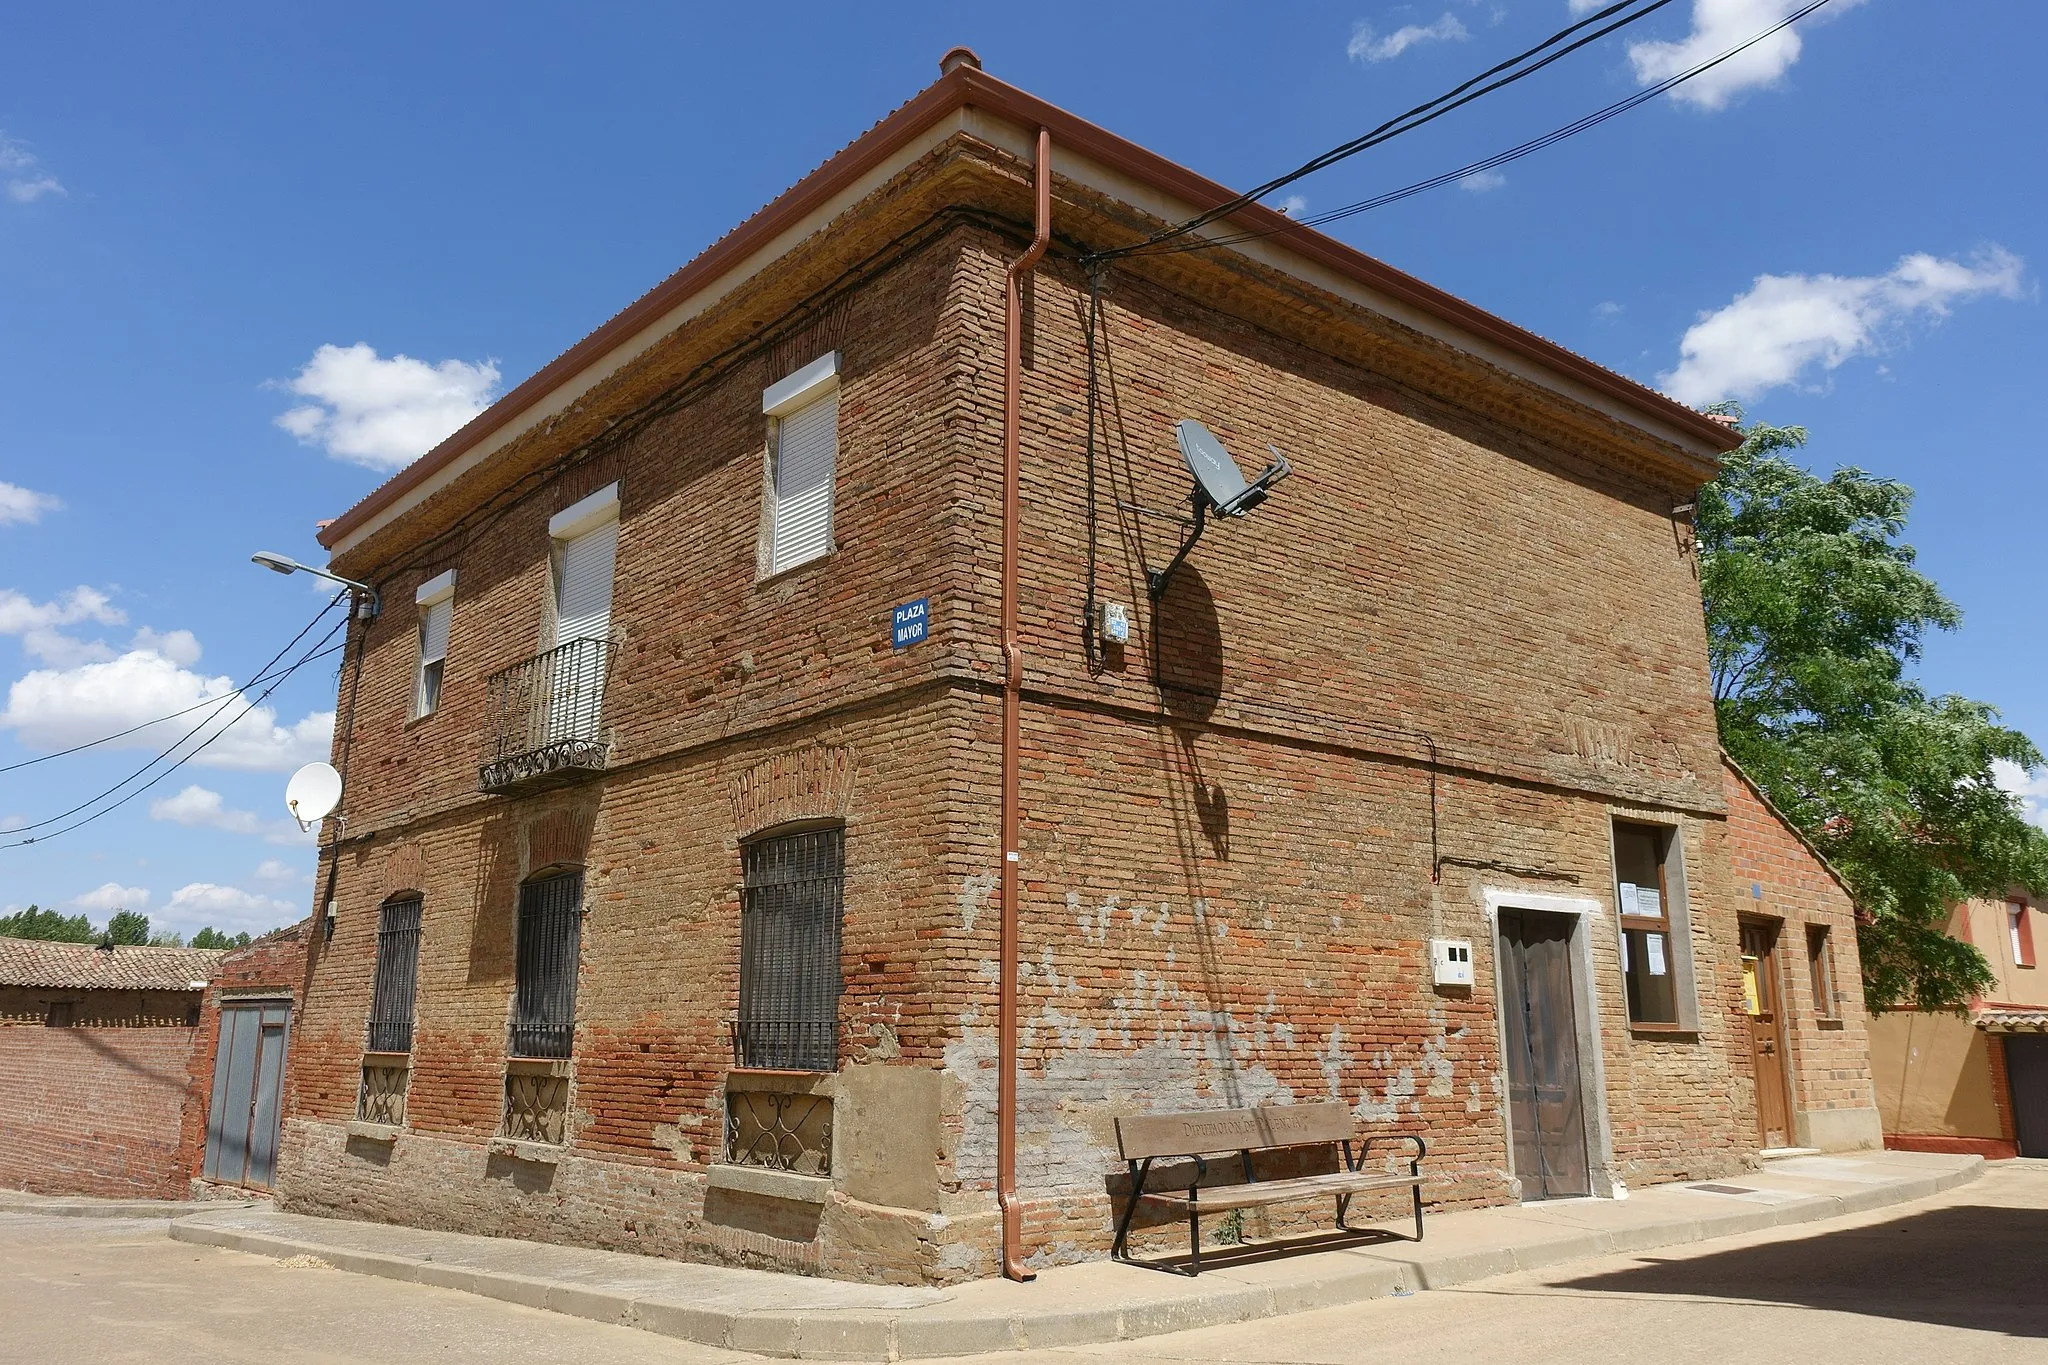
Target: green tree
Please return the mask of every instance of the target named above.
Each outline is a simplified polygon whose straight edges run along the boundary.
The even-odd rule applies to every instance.
[[[2001,725],[1994,707],[1957,696],[1932,696],[1906,675],[1929,631],[1956,629],[1962,614],[1915,565],[1915,552],[1902,538],[1913,495],[1908,486],[1849,466],[1822,480],[1789,458],[1807,439],[1806,429],[1755,423],[1698,500],[1697,519],[1714,691],[1722,740],[1729,753],[1845,876],[1865,917],[1857,930],[1867,1003],[1873,1008],[1959,1009],[1994,981],[1980,952],[1944,932],[1953,904],[1971,897],[2004,895],[2013,884],[2048,889],[2048,836],[2026,823],[2018,802],[1993,780],[1992,761],[2002,759],[2031,771],[2044,757],[2023,733]]]
[[[116,912],[109,920],[103,935],[104,940],[116,945],[147,945],[150,940],[148,916],[124,910]]]
[[[85,914],[67,917],[54,910],[44,910],[33,904],[14,915],[0,916],[0,936],[27,939],[74,942],[91,942],[97,937]]]
[[[250,943],[251,937],[246,931],[234,934],[230,934],[207,926],[195,933],[189,945],[194,948],[211,949],[230,949],[244,947]]]

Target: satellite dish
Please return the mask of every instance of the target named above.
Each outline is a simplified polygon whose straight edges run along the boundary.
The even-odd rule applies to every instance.
[[[1197,485],[1192,496],[1195,528],[1166,567],[1150,572],[1148,584],[1150,596],[1156,601],[1163,596],[1168,579],[1186,558],[1201,535],[1210,512],[1227,517],[1241,517],[1267,500],[1271,488],[1291,473],[1291,465],[1277,447],[1268,446],[1275,460],[1256,479],[1247,482],[1235,461],[1217,437],[1204,424],[1189,418],[1176,423],[1176,440],[1185,463]]]
[[[304,766],[294,773],[287,785],[285,799],[288,809],[303,831],[308,829],[335,809],[341,796],[342,786],[340,777],[334,767],[324,762],[314,762]]]

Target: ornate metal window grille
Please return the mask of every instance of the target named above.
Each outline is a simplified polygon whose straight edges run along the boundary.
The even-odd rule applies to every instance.
[[[394,898],[382,905],[377,936],[376,963],[367,1044],[370,1052],[407,1053],[412,1048],[415,990],[422,908],[421,897]]]
[[[575,870],[530,880],[519,889],[515,1006],[510,1038],[511,1054],[516,1057],[565,1058],[571,1056],[582,912],[583,871]]]
[[[397,1127],[405,1123],[405,1103],[409,1070],[406,1065],[364,1064],[357,1117],[363,1121]]]
[[[486,682],[488,727],[479,779],[482,790],[491,791],[548,778],[551,773],[572,777],[579,771],[604,768],[610,747],[603,730],[605,691],[617,648],[610,638],[577,638],[492,675]]]
[[[726,1158],[730,1164],[788,1171],[799,1174],[823,1176],[831,1173],[832,1125],[832,1101],[824,1095],[738,1090],[727,1093]]]
[[[506,1110],[500,1135],[515,1140],[561,1145],[565,1140],[569,1077],[560,1075],[513,1071],[506,1076]]]
[[[738,1063],[747,1067],[830,1072],[837,1069],[844,865],[843,828],[830,828],[755,840],[743,847],[740,998],[735,1040]]]

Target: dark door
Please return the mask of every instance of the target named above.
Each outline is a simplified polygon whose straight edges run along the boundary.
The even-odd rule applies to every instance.
[[[219,1039],[209,1113],[203,1173],[207,1179],[269,1188],[274,1180],[289,1016],[288,1003],[274,1001],[224,1006],[220,1012]]]
[[[2024,1157],[2048,1157],[2048,1036],[2008,1034],[2004,1039],[2007,1071],[2020,1155]]]
[[[1505,1027],[1513,1163],[1526,1200],[1589,1195],[1590,1187],[1571,964],[1572,937],[1578,924],[1573,916],[1505,908],[1500,912],[1499,1003]]]
[[[1765,1149],[1789,1147],[1790,1134],[1781,983],[1777,967],[1778,924],[1759,921],[1743,921],[1740,927],[1745,1008],[1749,1018],[1760,1138]]]

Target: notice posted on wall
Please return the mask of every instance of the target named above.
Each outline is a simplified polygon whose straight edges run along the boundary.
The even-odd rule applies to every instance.
[[[1658,917],[1662,915],[1661,894],[1658,889],[1646,886],[1636,887],[1636,914],[1645,917]]]
[[[1658,977],[1666,975],[1665,943],[1663,934],[1645,934],[1644,941],[1647,967],[1650,975]]]
[[[1624,882],[1619,884],[1619,913],[1625,916],[1636,916],[1640,914],[1638,907],[1639,901],[1639,888],[1633,884]]]

